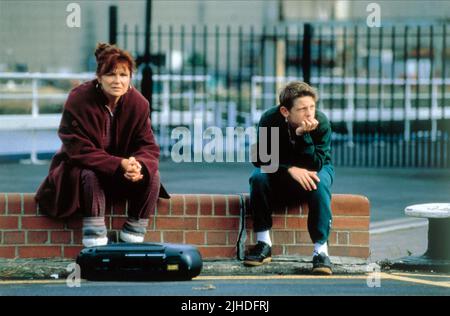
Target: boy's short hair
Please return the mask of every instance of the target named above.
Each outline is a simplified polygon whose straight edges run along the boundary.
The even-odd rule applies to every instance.
[[[293,106],[294,100],[300,97],[309,96],[313,98],[316,103],[318,100],[318,95],[315,89],[306,83],[299,81],[294,81],[287,84],[281,91],[279,97],[279,105],[285,107],[290,111]]]

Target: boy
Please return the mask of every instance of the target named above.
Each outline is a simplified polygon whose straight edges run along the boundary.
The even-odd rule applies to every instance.
[[[278,146],[267,146],[280,148],[278,152],[270,155],[278,154],[279,167],[275,172],[264,172],[264,165],[259,156],[259,146],[268,140],[258,139],[257,147],[258,151],[257,161],[253,163],[257,167],[250,178],[250,204],[253,214],[254,231],[257,237],[257,243],[249,252],[243,261],[246,266],[257,266],[271,261],[271,247],[270,230],[272,226],[272,210],[278,206],[298,203],[305,198],[309,205],[308,230],[314,244],[313,263],[313,273],[331,275],[332,271],[327,245],[332,220],[331,207],[331,187],[334,175],[334,169],[331,162],[331,125],[324,113],[316,110],[317,94],[313,88],[304,82],[295,81],[287,84],[280,94],[279,99],[280,104],[266,111],[262,116],[257,129],[266,128],[270,134],[271,128],[278,128]]]

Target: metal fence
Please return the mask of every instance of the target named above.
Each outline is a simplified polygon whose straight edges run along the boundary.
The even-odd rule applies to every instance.
[[[195,26],[165,27],[157,26],[150,35],[153,60],[153,71],[158,74],[184,74],[209,76],[210,80],[182,85],[169,82],[169,90],[181,91],[188,89],[202,91],[207,98],[194,100],[196,110],[214,109],[222,118],[222,126],[247,126],[256,124],[262,111],[277,104],[277,94],[283,83],[289,80],[309,80],[319,91],[320,99],[317,107],[327,112],[333,127],[333,152],[335,164],[351,166],[450,167],[449,136],[450,131],[449,74],[448,24],[439,22],[430,22],[411,25],[389,24],[379,28],[341,23],[323,23],[299,25],[281,25],[259,29],[236,26],[221,27]],[[140,56],[143,33],[136,26],[132,31],[127,24],[121,29],[112,33],[118,45]],[[169,100],[170,111],[179,111],[186,108],[182,101]],[[154,99],[153,111],[160,112],[163,108],[163,100]],[[158,133],[169,133],[170,126],[159,127],[156,122],[155,128]],[[169,151],[171,144],[166,138],[161,145]]]
[[[61,111],[70,89],[85,81],[95,79],[95,73],[0,73],[0,156],[29,154],[30,158],[23,161],[35,164],[42,163],[37,155],[45,153],[47,157],[50,152],[56,152],[60,145],[56,131],[61,121]],[[205,124],[212,125],[217,125],[216,118],[209,109],[195,109],[193,100],[208,100],[207,95],[190,89],[179,93],[169,89],[169,83],[173,84],[200,83],[210,81],[209,77],[200,75],[195,76],[189,75],[163,75],[153,75],[154,82],[161,87],[159,92],[153,94],[153,99],[160,101],[160,110],[152,112],[152,121],[161,131],[157,136],[164,145],[163,152],[168,155],[169,137],[163,132],[168,130],[168,126],[190,125],[197,116],[205,119]],[[170,110],[169,102],[178,102],[186,102],[186,111]],[[141,80],[141,75],[139,74],[133,78],[133,84],[138,84]]]
[[[164,156],[168,156],[175,141],[170,136],[174,127],[183,126],[192,127],[194,120],[201,121],[203,127],[214,126],[221,128],[254,126],[264,110],[277,104],[277,93],[284,83],[291,80],[309,80],[319,91],[320,99],[318,105],[331,119],[333,130],[333,158],[335,164],[349,166],[450,167],[450,95],[448,32],[447,24],[431,23],[412,25],[392,25],[372,29],[364,26],[341,24],[317,24],[265,27],[258,30],[253,27],[165,27],[159,26],[152,31],[151,42],[153,65],[152,123]],[[54,86],[58,80],[86,80],[95,76],[91,73],[78,75],[34,74],[5,74],[1,76],[0,106],[15,98],[21,97],[31,102],[30,112],[20,118],[1,116],[0,129],[7,129],[7,125],[17,129],[20,121],[30,128],[43,128],[39,123],[47,118],[39,110],[39,101],[51,99],[62,104],[68,90],[51,95],[38,91],[43,81]],[[137,57],[141,55],[144,35],[136,26],[132,31],[126,24],[121,30],[112,33],[119,46],[129,50]],[[29,89],[24,95],[8,94],[8,81],[22,82],[28,80]],[[138,68],[135,85],[139,86],[140,72]],[[56,120],[53,115],[51,124],[54,129]]]

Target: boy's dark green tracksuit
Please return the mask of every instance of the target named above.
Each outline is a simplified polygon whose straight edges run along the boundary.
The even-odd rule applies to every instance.
[[[287,123],[276,106],[268,110],[262,115],[258,127],[268,127],[270,133],[270,127],[278,127],[279,133],[279,169],[273,173],[263,173],[260,167],[265,164],[258,159],[254,164],[258,168],[254,170],[250,178],[250,206],[252,210],[254,231],[258,232],[269,230],[272,226],[272,210],[287,205],[296,204],[305,199],[309,205],[308,226],[308,231],[313,242],[323,244],[328,240],[332,220],[331,205],[331,187],[334,176],[334,169],[331,162],[331,125],[324,113],[316,110],[316,118],[319,123],[318,127],[312,132],[297,136],[291,132],[293,139],[290,139]],[[317,171],[320,182],[316,184],[317,189],[312,191],[305,191],[298,182],[291,177],[287,170],[291,166],[301,167],[311,171]],[[267,140],[271,140],[269,132]],[[259,149],[259,138],[257,148]],[[269,153],[271,147],[269,142]]]

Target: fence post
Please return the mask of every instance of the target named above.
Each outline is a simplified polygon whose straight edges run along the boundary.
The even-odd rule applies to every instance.
[[[150,105],[150,115],[151,117],[152,107],[153,79],[152,81],[153,72],[151,66],[151,54],[150,50],[151,30],[152,0],[147,0],[146,5],[146,13],[145,36],[145,51],[141,61],[145,64],[143,68],[142,73],[141,91],[143,95],[148,101]]]
[[[312,48],[311,50],[313,28],[311,24],[309,23],[305,23],[304,25],[303,48],[302,65],[303,77],[303,81],[309,84],[311,83],[311,73],[312,61],[311,54]]]
[[[112,44],[116,44],[117,42],[117,27],[118,23],[117,22],[117,6],[110,6],[109,9],[109,43]]]

